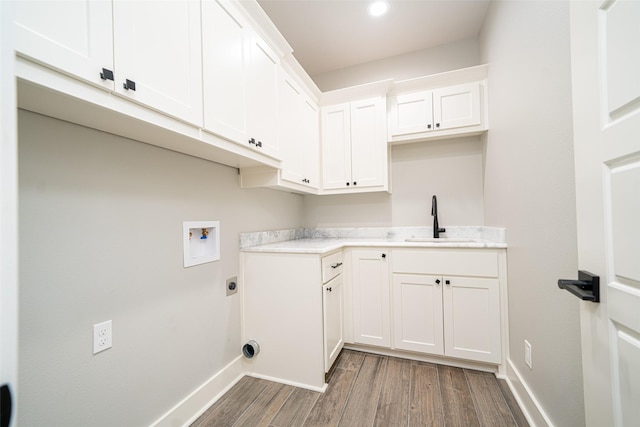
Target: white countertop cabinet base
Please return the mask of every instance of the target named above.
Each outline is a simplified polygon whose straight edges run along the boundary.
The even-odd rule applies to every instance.
[[[343,344],[342,308],[343,300],[341,251],[333,254],[338,259],[312,254],[245,253],[241,254],[241,275],[240,290],[242,297],[243,325],[242,330],[243,344],[253,339],[260,344],[260,352],[253,358],[244,360],[245,371],[249,375],[317,391],[325,391],[325,375],[339,354]],[[323,268],[325,259],[335,266]],[[331,272],[330,276],[323,274],[323,270]]]

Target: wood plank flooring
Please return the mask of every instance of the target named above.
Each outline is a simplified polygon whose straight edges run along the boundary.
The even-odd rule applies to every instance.
[[[332,373],[325,394],[245,376],[230,390],[193,423],[191,427],[232,426],[263,426],[267,427],[304,426],[453,426],[463,427],[484,426],[528,426],[525,418],[504,381],[489,373],[377,355],[343,349]]]

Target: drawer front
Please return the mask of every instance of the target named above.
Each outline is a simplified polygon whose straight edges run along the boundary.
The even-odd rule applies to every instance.
[[[481,277],[498,277],[498,254],[494,252],[474,251],[445,251],[413,250],[403,251],[399,250],[393,252],[392,259],[392,273],[425,274],[450,275],[478,276]]]
[[[322,280],[323,284],[327,282],[338,275],[342,273],[343,267],[343,255],[341,251],[322,258]]]

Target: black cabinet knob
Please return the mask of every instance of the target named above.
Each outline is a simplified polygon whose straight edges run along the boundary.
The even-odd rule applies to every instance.
[[[100,78],[103,80],[109,80],[113,81],[114,79],[114,74],[112,70],[109,70],[105,68],[103,68],[101,73],[100,74]]]
[[[436,123],[436,128],[439,128],[440,127],[440,123]]]
[[[262,147],[262,145],[263,145],[261,141],[257,141],[256,146],[257,147]]]
[[[250,138],[248,141],[249,144],[254,144],[255,146],[256,142],[254,138]]]
[[[427,126],[428,129],[431,129],[432,127],[431,123],[430,125],[429,123]]]
[[[351,184],[348,182],[347,181],[346,186],[349,186]]]
[[[355,182],[354,180],[353,185],[356,186],[357,184],[356,180]]]
[[[450,285],[450,283],[451,285],[450,280],[445,280],[445,284],[448,285]]]
[[[328,292],[332,292],[332,287],[328,287],[327,290]]]
[[[125,90],[130,90],[135,91],[136,89],[136,84],[134,81],[127,79],[126,79],[124,84],[123,82],[123,86]]]
[[[386,258],[386,254],[384,252],[381,256],[383,259]]]
[[[436,279],[435,283],[438,285],[442,282],[438,279]]]

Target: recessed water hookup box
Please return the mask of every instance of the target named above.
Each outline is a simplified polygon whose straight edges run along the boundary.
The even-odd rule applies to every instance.
[[[183,235],[184,267],[188,267],[219,260],[220,258],[220,221],[190,221],[188,222],[183,222]]]

